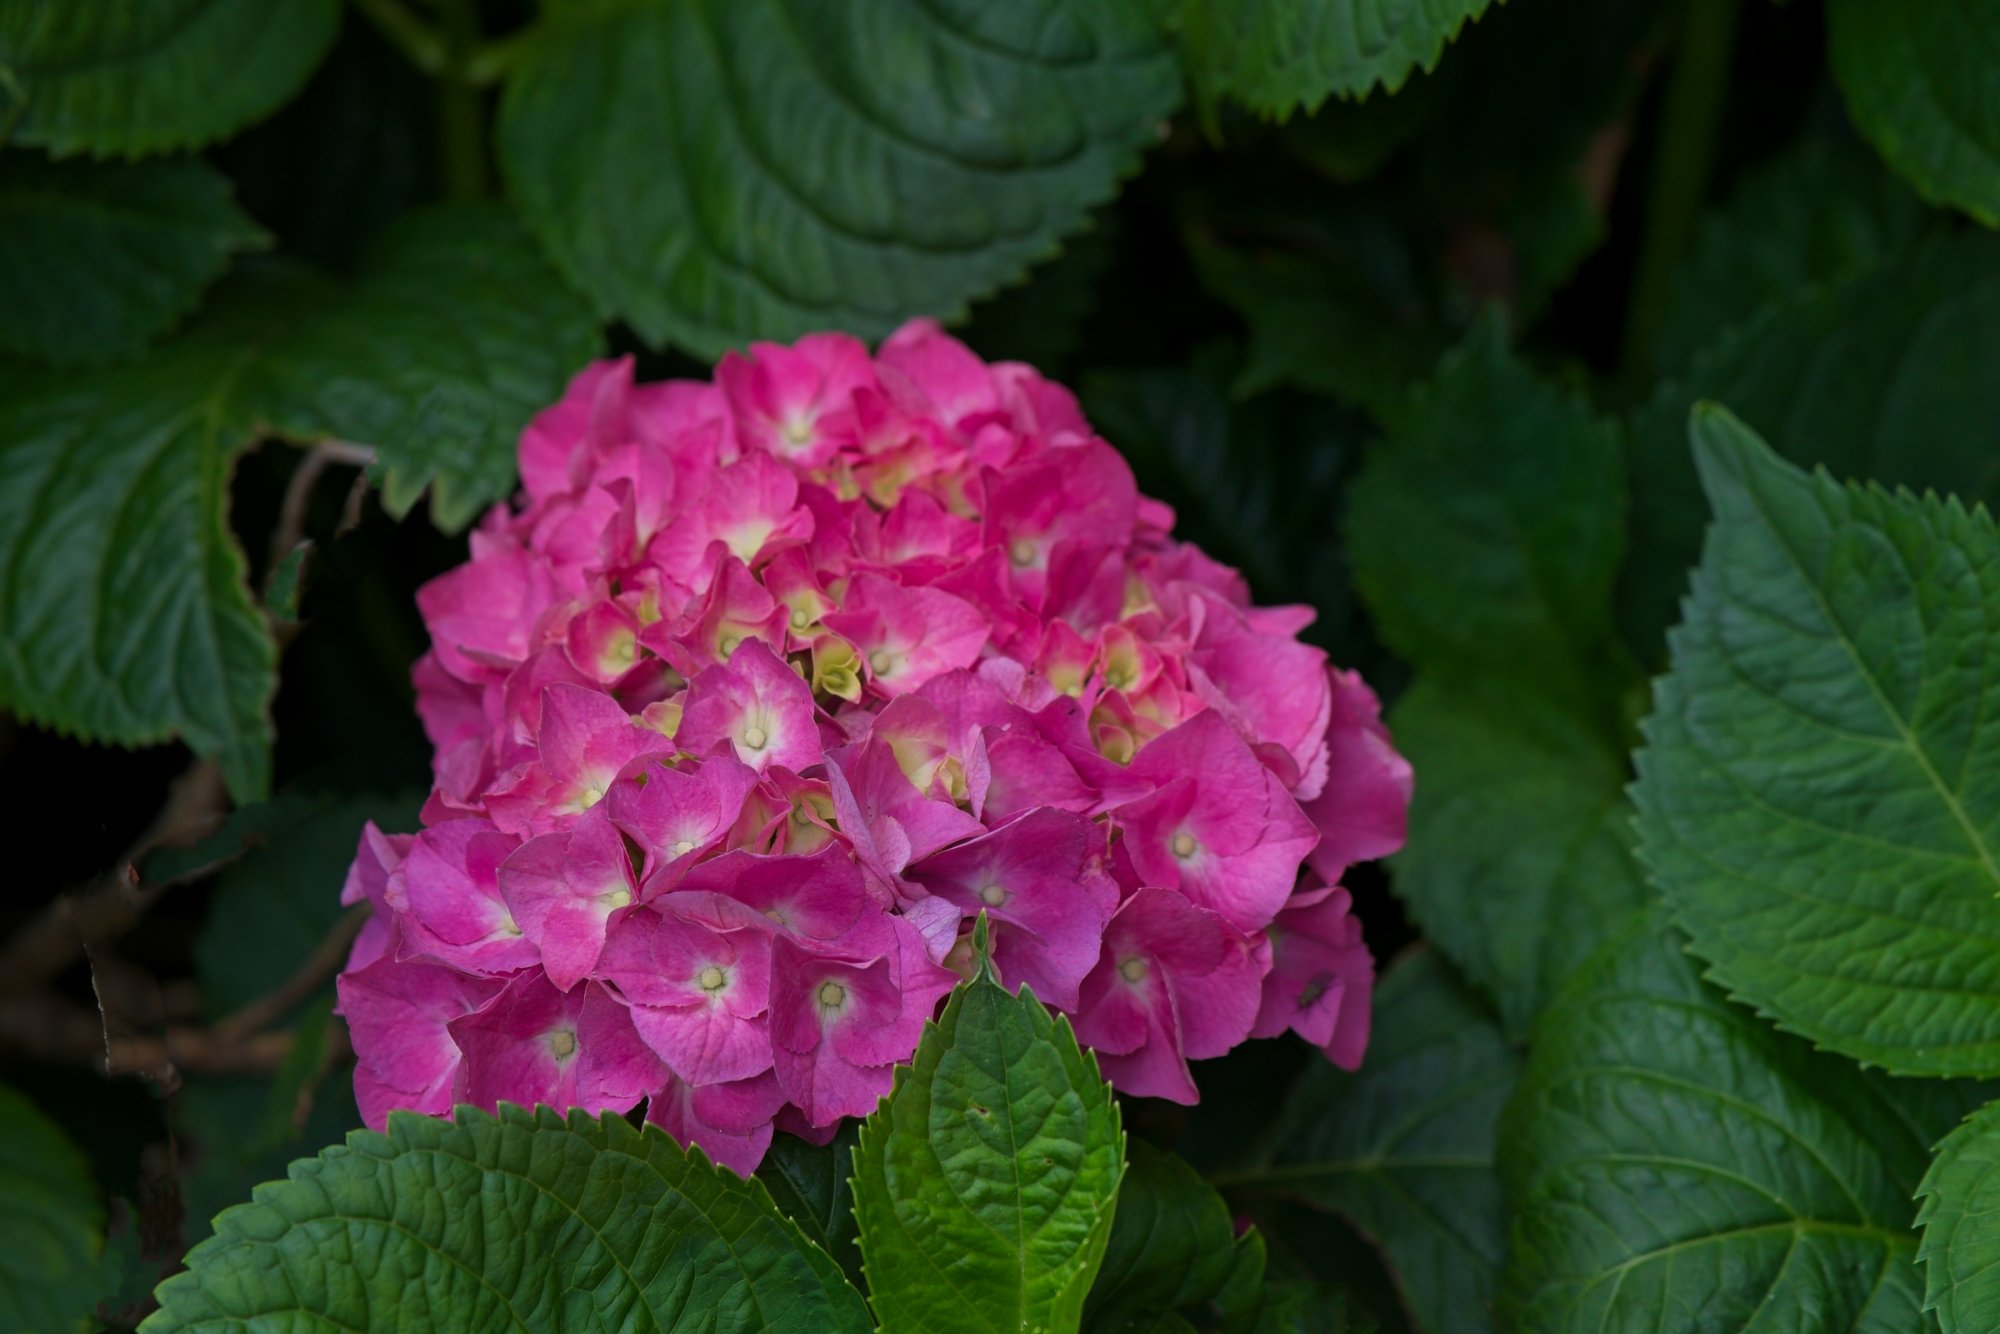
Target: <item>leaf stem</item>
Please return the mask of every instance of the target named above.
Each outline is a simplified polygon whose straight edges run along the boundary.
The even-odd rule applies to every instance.
[[[447,64],[439,85],[440,141],[447,198],[459,200],[480,198],[488,193],[488,174],[484,92],[467,77],[468,67],[484,47],[473,0],[440,0],[439,6]]]
[[[397,0],[354,0],[355,7],[420,71],[434,77],[443,75],[447,68],[448,49],[444,36]]]
[[[1638,380],[1650,373],[1653,339],[1667,302],[1676,264],[1689,245],[1711,172],[1718,131],[1726,97],[1739,0],[1688,0],[1678,47],[1662,108],[1644,232],[1627,314],[1622,360],[1627,379]]]

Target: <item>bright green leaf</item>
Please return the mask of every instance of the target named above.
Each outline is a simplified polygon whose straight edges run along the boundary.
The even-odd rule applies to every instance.
[[[229,473],[237,453],[267,433],[305,442],[329,436],[383,444],[391,499],[407,504],[427,476],[437,474],[434,514],[453,524],[511,486],[513,441],[534,408],[553,399],[596,342],[587,315],[535,258],[517,228],[496,212],[465,207],[415,216],[393,234],[357,285],[344,294],[295,271],[262,269],[229,282],[195,323],[140,362],[99,372],[50,372],[0,363],[0,547],[0,700],[26,717],[99,741],[142,745],[178,734],[199,752],[217,755],[238,799],[258,797],[269,783],[269,697],[274,687],[275,647],[245,585],[245,561],[227,527]],[[438,394],[479,408],[477,429],[460,435],[426,419],[423,408]]]
[[[1634,648],[1655,659],[1698,551],[1706,509],[1686,445],[1687,411],[1701,398],[1726,403],[1785,457],[1801,465],[1822,464],[1837,475],[1957,493],[1967,503],[1999,500],[2000,378],[1988,369],[2000,362],[2000,237],[1969,234],[1933,244],[1768,311],[1702,354],[1682,380],[1667,387],[1635,421],[1632,436],[1632,555],[1618,595],[1621,621]]]
[[[1080,1051],[1065,1017],[1052,1018],[1029,991],[1010,996],[987,968],[955,992],[942,1015],[926,1032],[911,1066],[897,1068],[893,1092],[863,1126],[855,1156],[854,1193],[871,1300],[884,1328],[902,1331],[1075,1330],[1107,1243],[1123,1166],[1123,1132],[1110,1088],[1098,1075],[1095,1058]]]
[[[1848,277],[1905,250],[1922,235],[1932,216],[1913,193],[1859,145],[1846,138],[1815,137],[1758,169],[1702,220],[1690,250],[1678,266],[1654,343],[1654,361],[1662,368],[1675,371],[1690,364],[1696,353],[1773,303],[1800,298],[1814,285]]]
[[[1388,972],[1375,996],[1374,1037],[1363,1069],[1351,1075],[1315,1059],[1282,1105],[1271,1134],[1276,1151],[1269,1163],[1234,1175],[1233,1181],[1249,1188],[1281,1191],[1346,1216],[1380,1246],[1394,1270],[1405,1302],[1421,1328],[1439,1334],[1492,1329],[1491,1310],[1504,1248],[1505,1215],[1494,1165],[1496,1124],[1519,1072],[1521,1060],[1484,1009],[1434,953],[1408,955]]]
[[[1941,1142],[1918,1190],[1922,1203],[1917,1221],[1924,1227],[1918,1258],[1925,1268],[1927,1305],[1933,1308],[1944,1334],[1976,1334],[1990,1328],[1992,1313],[2000,1309],[2000,1103],[1992,1103],[1962,1124]]]
[[[12,141],[66,155],[81,152],[128,156],[197,146],[228,135],[271,112],[297,92],[332,43],[340,23],[340,0],[71,0],[0,0],[0,121],[15,115]]]
[[[1875,0],[1829,0],[1828,13],[1830,60],[1856,125],[1892,165],[1932,202],[1958,207],[1989,226],[2000,226],[2000,94],[1992,79],[1994,48],[2000,44],[2000,13],[1988,6],[1886,3]]]
[[[1309,112],[1330,96],[1362,98],[1379,86],[1393,94],[1414,71],[1434,69],[1446,46],[1467,22],[1479,18],[1491,0],[1259,0],[1188,0],[1184,19],[1187,60],[1194,78],[1208,96],[1227,96],[1265,115],[1283,116],[1302,106]]]
[[[1674,669],[1657,683],[1636,785],[1642,857],[1719,983],[1814,1042],[1900,1074],[2000,1074],[2000,740],[1991,665],[2000,655],[2000,539],[1989,517],[1953,502],[1842,484],[1788,466],[1723,408],[1698,407],[1689,431],[1715,516],[1680,627],[1669,637]]]
[[[617,1327],[635,1320],[662,1329],[680,1325],[864,1332],[873,1328],[862,1300],[833,1262],[780,1215],[764,1188],[683,1151],[666,1134],[621,1120],[505,1106],[497,1117],[461,1107],[456,1122],[407,1114],[392,1115],[387,1133],[356,1132],[342,1145],[292,1164],[287,1180],[259,1187],[254,1202],[223,1213],[214,1237],[188,1255],[188,1271],[160,1286],[162,1309],[143,1326],[148,1332],[240,1328],[249,1320],[355,1329],[394,1326],[449,1331]]]
[[[895,1],[858,10],[797,0],[641,0],[553,14],[509,82],[498,133],[502,163],[527,220],[559,263],[606,315],[625,318],[646,337],[710,357],[753,338],[787,339],[825,327],[878,336],[913,314],[951,318],[1050,254],[1136,165],[1181,96],[1174,57],[1147,0]]]
[[[858,1286],[863,1279],[852,1193],[853,1149],[857,1136],[856,1123],[847,1121],[829,1144],[815,1145],[792,1134],[776,1134],[757,1172],[780,1211],[792,1220],[809,1239],[826,1251]]]
[[[34,1104],[11,1087],[0,1085],[0,1236],[0,1328],[32,1334],[81,1329],[100,1292],[100,1261],[104,1220],[97,1189],[84,1156]]]
[[[1096,1330],[1155,1328],[1155,1322],[1168,1324],[1182,1312],[1237,1318],[1256,1309],[1263,1285],[1265,1259],[1263,1241],[1254,1228],[1238,1235],[1229,1206],[1201,1176],[1177,1156],[1138,1139],[1129,1144],[1129,1161],[1118,1194],[1116,1215],[1104,1257],[1088,1298],[1086,1328]]]
[[[204,289],[224,270],[231,253],[264,245],[268,238],[233,204],[225,177],[197,159],[116,165],[81,162],[54,163],[30,153],[0,153],[0,352],[59,363],[102,362],[128,357],[192,309]]]
[[[1480,684],[1421,679],[1390,712],[1391,732],[1417,775],[1406,848],[1392,860],[1395,890],[1432,941],[1491,997],[1510,1032],[1522,1035],[1563,981],[1629,913],[1651,898],[1632,855],[1625,750],[1567,704],[1509,682]]]
[[[1980,1086],[1894,1079],[1864,1071],[1775,1031],[1701,981],[1679,938],[1656,912],[1645,916],[1587,967],[1544,1018],[1502,1127],[1502,1170],[1514,1216],[1502,1305],[1502,1327],[1524,1331],[1641,1331],[1662,1334],[1790,1328],[1896,1334],[1923,1328],[1911,1202],[1931,1141],[1986,1094]]]

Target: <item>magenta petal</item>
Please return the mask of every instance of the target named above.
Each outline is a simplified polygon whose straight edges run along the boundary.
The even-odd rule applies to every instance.
[[[594,983],[561,993],[536,970],[519,975],[486,1009],[452,1023],[451,1032],[465,1056],[458,1091],[463,1100],[490,1110],[503,1100],[525,1106],[579,1107],[591,1112],[628,1110],[665,1079],[665,1068],[637,1034],[624,1007]]]
[[[369,1097],[385,1116],[389,1108],[402,1107],[434,1114],[448,1112],[462,1054],[449,1029],[452,1023],[488,1004],[501,989],[499,981],[469,976],[439,965],[382,959],[362,970],[343,974],[336,982],[339,1001],[369,1086]],[[366,1122],[379,1131],[383,1121],[364,1106]]]
[[[821,750],[810,687],[762,639],[751,638],[738,645],[726,665],[705,668],[691,683],[676,740],[682,749],[702,754],[726,743],[744,764],[760,772],[775,764],[797,772],[819,761]]]
[[[1387,728],[1380,722],[1378,701],[1372,691],[1354,673],[1334,671],[1330,674],[1333,707],[1327,735],[1328,779],[1318,798],[1304,808],[1323,836],[1310,857],[1314,869],[1329,883],[1337,883],[1350,865],[1390,855],[1404,845],[1413,780],[1410,764],[1395,750]]]
[[[524,936],[535,942],[549,980],[565,992],[595,969],[611,916],[632,903],[637,891],[621,836],[601,811],[595,808],[567,833],[547,834],[529,841],[511,854],[498,870],[499,886]]]
[[[760,1163],[772,1140],[773,1118],[785,1102],[774,1073],[767,1072],[745,1080],[697,1087],[675,1077],[650,1097],[646,1121],[663,1129],[682,1145],[701,1148],[712,1161],[748,1179]]]
[[[1115,888],[1096,865],[1103,834],[1082,818],[1064,811],[1037,809],[992,832],[937,853],[908,869],[906,878],[956,905],[968,917],[986,911],[994,924],[994,959],[1004,981],[1011,987],[1027,982],[1039,998],[1061,1010],[1075,1009],[1082,980],[1097,963],[1104,927],[1117,903]]]
[[[681,1007],[661,1007],[633,1004],[629,1016],[642,1039],[677,1076],[695,1083],[710,1083],[748,1078],[772,1067],[771,1044],[762,1015],[745,1018],[730,1013],[719,1001],[703,1001]]]
[[[1128,769],[1133,779],[1163,784],[1155,793],[1120,807],[1113,815],[1126,834],[1132,862],[1146,883],[1180,888],[1192,901],[1218,912],[1245,930],[1261,930],[1291,895],[1301,862],[1319,837],[1286,790],[1216,710],[1205,711],[1146,745]]]
[[[1279,916],[1272,929],[1272,969],[1264,981],[1263,998],[1252,1036],[1268,1037],[1290,1028],[1323,1051],[1337,1064],[1350,1069],[1357,1067],[1368,1038],[1375,964],[1362,938],[1361,923],[1352,916],[1348,892],[1338,886],[1301,896]]]

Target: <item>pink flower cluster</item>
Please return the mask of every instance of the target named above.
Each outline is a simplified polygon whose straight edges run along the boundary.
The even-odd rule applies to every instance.
[[[419,594],[434,645],[415,668],[419,710],[436,748],[435,787],[415,836],[366,831],[344,897],[376,908],[339,983],[365,1118],[501,1101],[624,1112],[648,1099],[647,1118],[740,1172],[755,1167],[777,1126],[817,1139],[872,1109],[967,964],[972,920],[989,913],[996,970],[1065,1013],[1121,1090],[1194,1102],[1188,1062],[1291,1028],[1350,1068],[1366,1045],[1373,966],[1339,880],[1346,867],[1400,846],[1411,781],[1365,684],[1295,638],[1310,610],[1253,607],[1240,576],[1171,537],[1172,511],[1138,493],[1128,465],[1090,429],[1071,394],[1018,364],[986,365],[929,322],[912,323],[871,354],[852,337],[823,334],[725,359],[713,383],[634,384],[629,360],[593,364],[523,434],[524,503],[490,512],[471,539],[472,559]]]

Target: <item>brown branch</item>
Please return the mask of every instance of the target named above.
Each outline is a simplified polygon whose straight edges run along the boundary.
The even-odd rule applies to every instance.
[[[370,912],[367,904],[355,904],[347,911],[309,957],[284,984],[225,1017],[214,1026],[213,1032],[218,1040],[239,1041],[268,1027],[282,1018],[311,996],[339,970]]]
[[[175,1024],[157,1036],[106,1034],[101,1016],[44,992],[0,1001],[0,1049],[46,1062],[90,1067],[108,1075],[136,1074],[171,1083],[177,1070],[210,1073],[269,1073],[280,1067],[294,1039],[290,1032],[268,1032],[230,1040],[208,1030]]]
[[[173,785],[163,808],[153,822],[111,869],[79,888],[62,892],[0,950],[0,995],[20,994],[49,982],[76,960],[86,944],[110,941],[132,928],[167,887],[143,885],[135,863],[158,845],[188,841],[203,832],[225,811],[227,796],[218,766],[211,760],[196,761]]]

